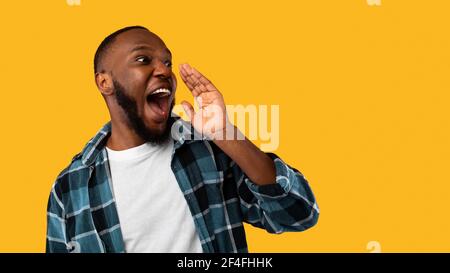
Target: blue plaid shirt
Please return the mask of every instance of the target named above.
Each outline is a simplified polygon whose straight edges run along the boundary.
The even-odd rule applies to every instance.
[[[179,129],[178,137],[174,139],[174,150],[172,156],[171,167],[186,200],[194,221],[204,252],[248,252],[243,222],[265,229],[270,233],[281,233],[287,231],[302,231],[315,225],[318,219],[319,209],[308,183],[300,172],[286,164],[274,154],[267,153],[273,159],[276,169],[276,184],[259,186],[252,182],[232,160],[211,141],[195,139],[195,132],[188,123],[179,118],[173,118]],[[68,167],[61,172],[52,188],[48,202],[46,252],[125,252],[124,244],[111,182],[110,168],[105,145],[111,131],[111,126],[108,122],[87,144],[82,151],[74,157]]]

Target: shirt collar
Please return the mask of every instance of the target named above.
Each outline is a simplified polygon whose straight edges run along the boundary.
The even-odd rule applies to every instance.
[[[178,115],[172,114],[172,116],[168,118],[171,119],[172,128],[171,132],[172,138],[174,141],[174,146],[175,150],[182,146],[184,144],[188,144],[195,141],[200,141],[204,140],[201,136],[201,134],[194,130],[190,123],[183,120]],[[90,141],[86,144],[81,153],[82,157],[82,164],[88,166],[94,163],[99,153],[103,150],[106,145],[106,142],[110,135],[111,131],[111,122],[109,121],[102,127]]]

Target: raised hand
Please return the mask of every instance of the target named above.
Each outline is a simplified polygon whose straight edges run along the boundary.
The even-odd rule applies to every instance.
[[[226,108],[222,94],[217,89],[208,79],[194,68],[185,63],[179,66],[181,78],[193,95],[198,105],[199,109],[196,113],[193,107],[188,101],[182,101],[183,107],[189,118],[194,129],[211,139],[223,139],[226,132],[226,128],[233,127],[228,122],[226,111]]]
[[[276,183],[276,171],[274,163],[271,158],[259,149],[245,137],[240,138],[239,130],[228,122],[226,113],[226,109],[222,95],[212,83],[198,71],[186,64],[182,64],[179,68],[182,79],[189,89],[199,105],[199,109],[196,113],[191,104],[185,101],[182,102],[183,107],[190,119],[192,125],[196,131],[200,132],[205,136],[210,139],[235,162],[254,183],[261,185],[272,184]]]

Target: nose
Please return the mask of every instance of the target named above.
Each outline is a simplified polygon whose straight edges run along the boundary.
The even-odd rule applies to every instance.
[[[172,74],[171,68],[169,67],[161,61],[159,60],[155,60],[155,67],[153,73],[155,77],[163,78],[166,79],[171,77],[171,72]]]

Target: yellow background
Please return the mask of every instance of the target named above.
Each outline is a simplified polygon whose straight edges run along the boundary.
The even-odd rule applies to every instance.
[[[182,62],[189,62],[209,77],[223,93],[227,104],[280,104],[280,145],[276,153],[305,174],[315,192],[321,212],[318,225],[307,232],[273,235],[246,225],[250,252],[368,252],[368,241],[378,241],[383,252],[450,252],[450,174],[450,116],[448,112],[450,97],[450,0],[383,0],[381,6],[369,6],[365,0],[255,1],[147,1],[81,0],[81,6],[68,6],[65,0],[2,1],[0,11],[1,36],[0,55],[1,82],[0,115],[1,121],[0,252],[43,252],[45,247],[46,205],[50,189],[58,173],[108,119],[106,107],[94,84],[92,66],[93,55],[101,40],[116,29],[129,25],[145,25],[162,37],[173,53],[175,66]],[[190,99],[187,88],[180,83],[176,100]]]

